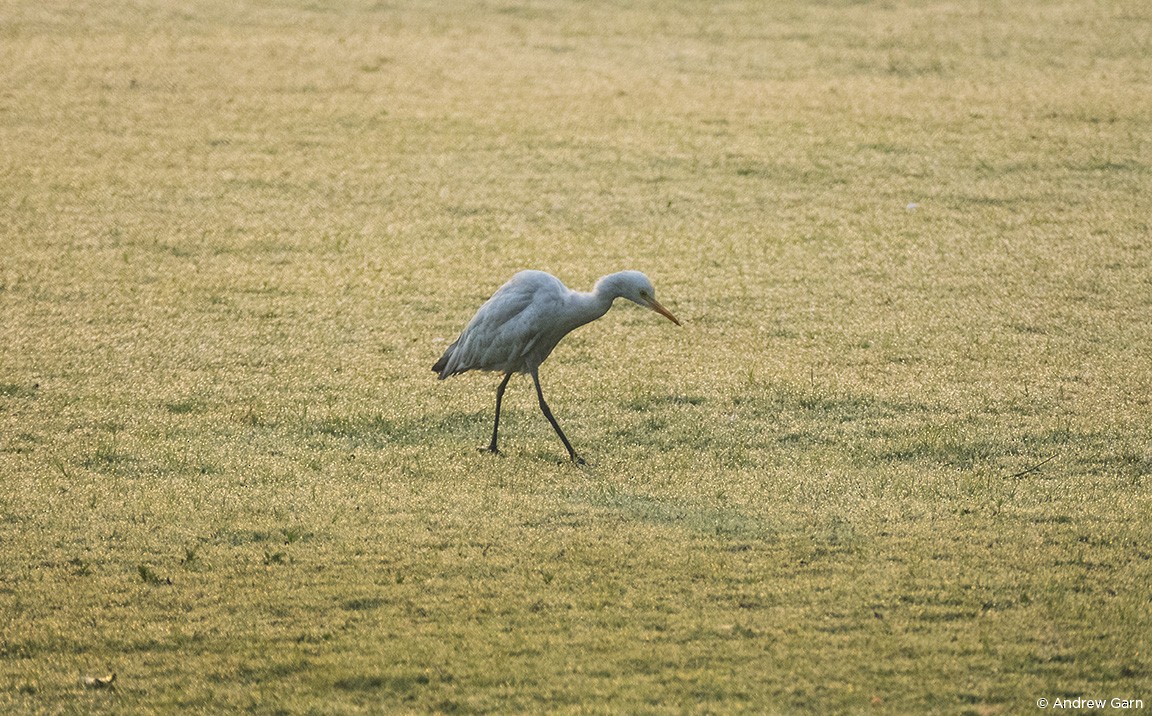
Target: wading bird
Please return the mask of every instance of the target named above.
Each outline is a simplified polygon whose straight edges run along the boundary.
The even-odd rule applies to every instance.
[[[583,465],[584,461],[574,450],[545,401],[539,380],[539,367],[563,337],[573,330],[603,316],[616,298],[624,298],[657,312],[678,325],[679,321],[656,300],[653,286],[645,275],[637,271],[624,271],[601,277],[589,294],[566,288],[559,279],[543,271],[527,270],[519,272],[500,288],[480,308],[457,339],[446,350],[432,368],[442,379],[472,370],[501,372],[505,374],[497,389],[494,425],[488,452],[498,454],[497,442],[501,403],[507,384],[514,373],[530,374],[534,383],[540,408],[560,438],[573,462]]]

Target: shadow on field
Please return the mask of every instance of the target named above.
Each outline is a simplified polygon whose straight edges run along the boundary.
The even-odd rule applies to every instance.
[[[674,502],[626,492],[616,488],[604,489],[591,488],[575,491],[568,496],[572,502],[594,508],[613,512],[627,521],[636,521],[663,526],[671,526],[710,536],[768,542],[777,541],[777,530],[763,520],[746,514],[734,508],[693,503]]]
[[[308,438],[344,441],[348,447],[362,447],[378,449],[393,445],[427,445],[447,440],[480,441],[490,429],[491,417],[484,413],[457,412],[400,419],[386,417],[378,413],[347,416],[333,416],[306,420],[301,426],[302,433]]]
[[[963,470],[986,468],[1012,475],[1023,467],[1063,454],[1062,461],[1088,473],[1107,469],[1098,458],[1109,455],[1110,436],[1067,426],[1055,428],[1043,421],[1043,407],[991,402],[977,409],[912,400],[893,400],[865,394],[792,386],[770,387],[751,386],[725,398],[668,395],[634,398],[620,402],[623,413],[608,433],[617,444],[643,451],[709,456],[722,467],[749,469],[800,462],[838,460],[859,467],[902,464],[926,468],[940,467]],[[1109,457],[1114,462],[1145,464],[1134,456]]]

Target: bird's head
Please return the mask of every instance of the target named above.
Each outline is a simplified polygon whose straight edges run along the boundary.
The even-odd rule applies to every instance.
[[[655,297],[655,290],[650,280],[642,273],[638,271],[623,271],[605,278],[612,280],[613,288],[617,296],[627,299],[639,305],[654,311],[665,317],[677,325],[681,325],[677,318],[657,301]]]

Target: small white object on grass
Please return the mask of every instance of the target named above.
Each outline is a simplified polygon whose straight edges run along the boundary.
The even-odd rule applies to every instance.
[[[84,677],[83,682],[86,688],[106,688],[112,686],[116,679],[116,674],[113,673],[108,675],[99,677],[89,676]]]

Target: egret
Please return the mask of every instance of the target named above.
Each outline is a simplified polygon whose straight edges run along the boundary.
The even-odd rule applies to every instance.
[[[679,326],[679,321],[656,300],[652,283],[642,272],[622,271],[599,278],[591,292],[580,292],[569,289],[556,277],[542,271],[526,270],[516,274],[483,304],[461,333],[431,369],[442,379],[472,370],[503,372],[504,376],[497,389],[495,415],[491,441],[485,450],[499,455],[497,444],[501,404],[506,387],[513,374],[531,374],[540,408],[559,437],[574,463],[583,464],[584,460],[577,454],[545,401],[539,378],[539,368],[561,339],[575,329],[603,316],[617,298],[624,298],[660,314]]]

